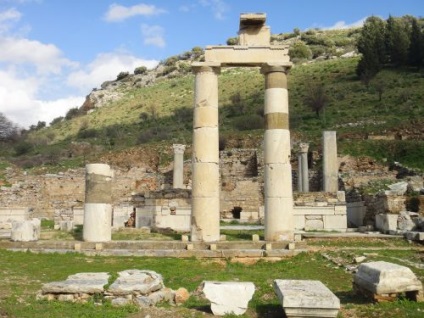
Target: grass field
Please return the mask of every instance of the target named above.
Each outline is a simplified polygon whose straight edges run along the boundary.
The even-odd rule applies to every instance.
[[[234,281],[252,281],[257,288],[247,311],[242,317],[281,317],[282,311],[272,287],[273,279],[301,279],[320,280],[340,298],[342,306],[339,317],[422,317],[424,310],[424,303],[416,303],[401,299],[395,302],[374,304],[365,298],[352,294],[352,274],[342,266],[325,258],[323,254],[344,264],[351,264],[356,256],[366,255],[367,261],[384,260],[410,267],[420,280],[424,282],[424,250],[422,246],[408,243],[402,240],[364,239],[308,239],[308,245],[311,250],[291,258],[270,261],[246,259],[188,259],[168,258],[87,256],[75,253],[59,254],[36,254],[28,252],[14,252],[0,249],[0,317],[148,317],[163,317],[203,317],[211,315],[208,309],[208,301],[193,294],[186,303],[178,307],[173,307],[167,304],[160,305],[162,314],[130,306],[115,309],[107,301],[100,306],[96,305],[94,300],[85,304],[39,301],[34,297],[43,284],[47,282],[63,280],[69,275],[81,272],[108,272],[115,278],[118,271],[135,268],[153,270],[163,275],[165,286],[174,289],[185,286],[192,294],[203,280]]]

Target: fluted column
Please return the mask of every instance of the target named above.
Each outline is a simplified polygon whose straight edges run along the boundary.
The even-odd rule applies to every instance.
[[[218,241],[220,237],[219,223],[220,221],[220,202],[219,195],[220,191],[219,178],[219,140],[218,117],[218,75],[220,71],[220,63],[205,63],[193,63],[192,68],[195,75],[195,91],[194,110],[193,133],[192,184],[192,203],[191,236],[191,241],[203,241],[207,242]]]
[[[338,169],[337,148],[337,144],[336,131],[324,131],[323,134],[323,190],[326,192],[338,192]]]
[[[265,77],[265,119],[266,123],[264,140],[265,190],[265,240],[273,241],[284,240],[293,240],[294,234],[293,209],[292,180],[290,158],[290,138],[288,112],[288,97],[286,72],[288,71],[290,65],[275,65],[265,64],[261,70]]]
[[[309,192],[309,181],[308,160],[308,156],[309,144],[305,143],[300,143],[300,154],[301,160],[300,165],[301,163],[301,174],[300,178],[302,179],[302,187],[301,192]]]
[[[173,172],[173,188],[177,189],[178,187],[179,189],[184,188],[184,155],[185,147],[187,146],[180,144],[173,144],[174,155]]]
[[[83,235],[83,240],[90,242],[106,242],[111,240],[112,214],[112,180],[115,174],[108,164],[86,164],[86,180],[85,197],[84,212]]]
[[[297,155],[298,163],[297,181],[297,188],[298,192],[303,192],[302,175],[302,155],[299,151]]]

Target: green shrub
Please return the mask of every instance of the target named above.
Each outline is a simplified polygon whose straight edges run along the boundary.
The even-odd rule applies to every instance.
[[[28,153],[32,151],[33,149],[33,145],[30,143],[26,141],[22,141],[18,143],[17,143],[14,148],[16,157],[17,156],[20,156]]]
[[[129,72],[120,72],[117,76],[117,80],[121,80],[129,76]]]
[[[78,107],[74,107],[74,108],[69,109],[65,116],[65,119],[68,120],[69,120],[76,117],[80,115],[80,112]]]
[[[256,114],[250,114],[252,115],[247,115],[238,117],[234,119],[234,125],[236,129],[241,131],[248,130],[262,129],[264,126],[264,121],[262,117]]]
[[[134,74],[137,75],[141,75],[146,73],[147,71],[147,67],[143,66],[141,66],[134,69]]]
[[[312,57],[312,52],[310,48],[303,42],[301,41],[297,41],[289,50],[289,55],[291,59],[305,59],[310,60]]]
[[[227,39],[227,42],[226,40],[227,45],[232,46],[237,45],[238,43],[238,39],[237,37],[234,37]]]

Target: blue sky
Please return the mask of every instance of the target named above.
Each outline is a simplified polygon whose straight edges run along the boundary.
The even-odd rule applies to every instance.
[[[133,72],[134,68],[143,65],[153,69],[159,61],[199,46],[224,44],[228,38],[237,35],[240,12],[262,12],[267,14],[267,21],[272,33],[291,32],[295,27],[304,30],[317,27],[325,29],[360,26],[367,17],[373,15],[386,19],[390,14],[396,17],[408,14],[419,17],[424,17],[424,0],[418,0],[267,0],[112,0],[0,0],[0,111],[17,124],[26,127],[39,121],[50,123],[52,119],[65,115],[68,109],[81,106],[87,94],[106,80],[113,80],[120,71]]]

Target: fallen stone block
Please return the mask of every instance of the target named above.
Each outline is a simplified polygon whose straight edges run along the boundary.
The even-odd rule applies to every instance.
[[[382,261],[364,263],[359,266],[358,271],[355,275],[353,281],[353,290],[371,298],[375,301],[388,301],[395,300],[400,294],[405,294],[407,298],[417,301],[423,301],[423,287],[421,282],[409,268],[404,266]]]
[[[337,317],[340,307],[340,301],[322,282],[311,280],[282,280],[278,279],[274,281],[274,289],[284,310],[287,317]]]
[[[53,282],[44,284],[41,289],[43,294],[77,294],[84,293],[89,294],[102,293],[104,290],[104,285],[108,284],[109,274],[105,272],[98,272],[96,273],[80,273],[69,276],[65,281]]]
[[[41,221],[38,219],[31,219],[33,220],[20,221],[12,223],[11,236],[11,241],[20,241],[25,242],[32,241],[36,241],[40,238],[41,225]]]
[[[139,294],[143,295],[147,295],[151,293],[159,290],[164,287],[163,280],[161,275],[153,271],[145,270],[132,269],[130,270],[126,270],[118,273],[118,277],[115,282],[111,284],[107,291],[109,293],[107,294],[120,295]]]
[[[228,282],[206,281],[202,283],[201,289],[205,296],[211,303],[211,309],[214,315],[223,315],[228,314],[241,315],[245,313],[248,307],[248,303],[251,299],[256,288],[252,282]]]

